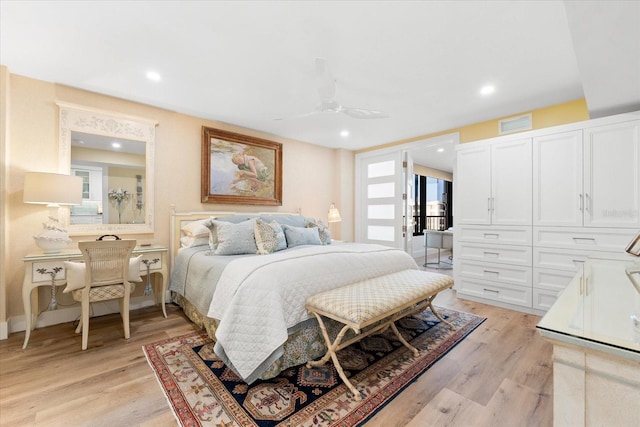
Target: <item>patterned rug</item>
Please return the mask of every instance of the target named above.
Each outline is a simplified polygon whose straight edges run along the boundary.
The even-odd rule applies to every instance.
[[[340,362],[347,375],[364,397],[358,402],[342,382],[330,361],[323,367],[307,368],[303,365],[288,369],[275,378],[248,385],[221,362],[213,352],[213,341],[203,332],[196,332],[143,346],[148,361],[155,373],[176,418],[182,426],[214,426],[218,427],[241,426],[358,426],[363,424],[486,319],[477,316],[444,308],[436,308],[443,317],[457,326],[455,331],[437,320],[429,310],[396,322],[399,330],[420,353],[417,359],[398,341],[391,330],[384,334],[371,336],[338,352]]]

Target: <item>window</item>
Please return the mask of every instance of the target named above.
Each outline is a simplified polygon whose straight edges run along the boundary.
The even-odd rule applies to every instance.
[[[445,180],[419,175],[414,175],[415,191],[414,197],[415,203],[415,220],[414,235],[422,235],[424,229],[433,230],[445,230],[452,226],[452,217],[450,207],[452,203],[452,183]]]

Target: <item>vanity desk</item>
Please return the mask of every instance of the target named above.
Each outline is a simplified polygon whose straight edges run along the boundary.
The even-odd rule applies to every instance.
[[[79,261],[83,259],[81,252],[76,248],[49,254],[45,253],[29,254],[23,258],[25,265],[25,272],[22,291],[26,325],[23,349],[27,346],[31,332],[35,327],[38,315],[38,295],[37,288],[42,286],[55,287],[66,285],[66,278],[64,266],[64,261]],[[153,288],[153,292],[156,304],[160,303],[165,318],[167,317],[165,303],[168,276],[167,267],[167,256],[168,248],[154,245],[148,246],[136,246],[132,253],[136,257],[142,255],[140,266],[140,275],[143,279],[142,285],[146,284],[147,274],[159,273],[162,277],[160,290]],[[55,304],[55,298],[52,298],[53,304]]]
[[[536,327],[542,336],[553,344],[553,396],[554,426],[588,426],[592,425],[639,426],[640,420],[640,291],[636,290],[625,272],[625,268],[637,263],[640,259],[626,254],[594,254],[587,259],[582,272],[577,274]]]

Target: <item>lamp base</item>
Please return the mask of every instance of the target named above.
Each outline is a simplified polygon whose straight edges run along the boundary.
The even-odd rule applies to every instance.
[[[46,230],[39,235],[33,237],[38,247],[43,250],[44,253],[55,253],[59,252],[69,244],[71,240],[68,236],[67,232],[63,231],[55,230]]]

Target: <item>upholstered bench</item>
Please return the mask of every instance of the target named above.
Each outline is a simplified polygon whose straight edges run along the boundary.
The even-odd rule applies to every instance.
[[[347,378],[338,360],[336,352],[370,335],[381,332],[390,327],[403,345],[413,352],[416,357],[419,352],[402,337],[394,323],[396,320],[429,308],[439,320],[454,328],[452,324],[443,319],[436,311],[431,303],[438,293],[453,286],[453,279],[445,275],[417,270],[404,270],[398,272],[366,280],[317,294],[307,298],[305,306],[308,312],[314,314],[318,321],[328,349],[323,359],[307,362],[308,367],[324,365],[331,357],[341,379],[354,394],[356,400],[361,400],[361,395]],[[335,320],[345,325],[332,343],[323,320],[322,316]],[[351,328],[356,334],[353,338],[342,342],[344,335]]]

